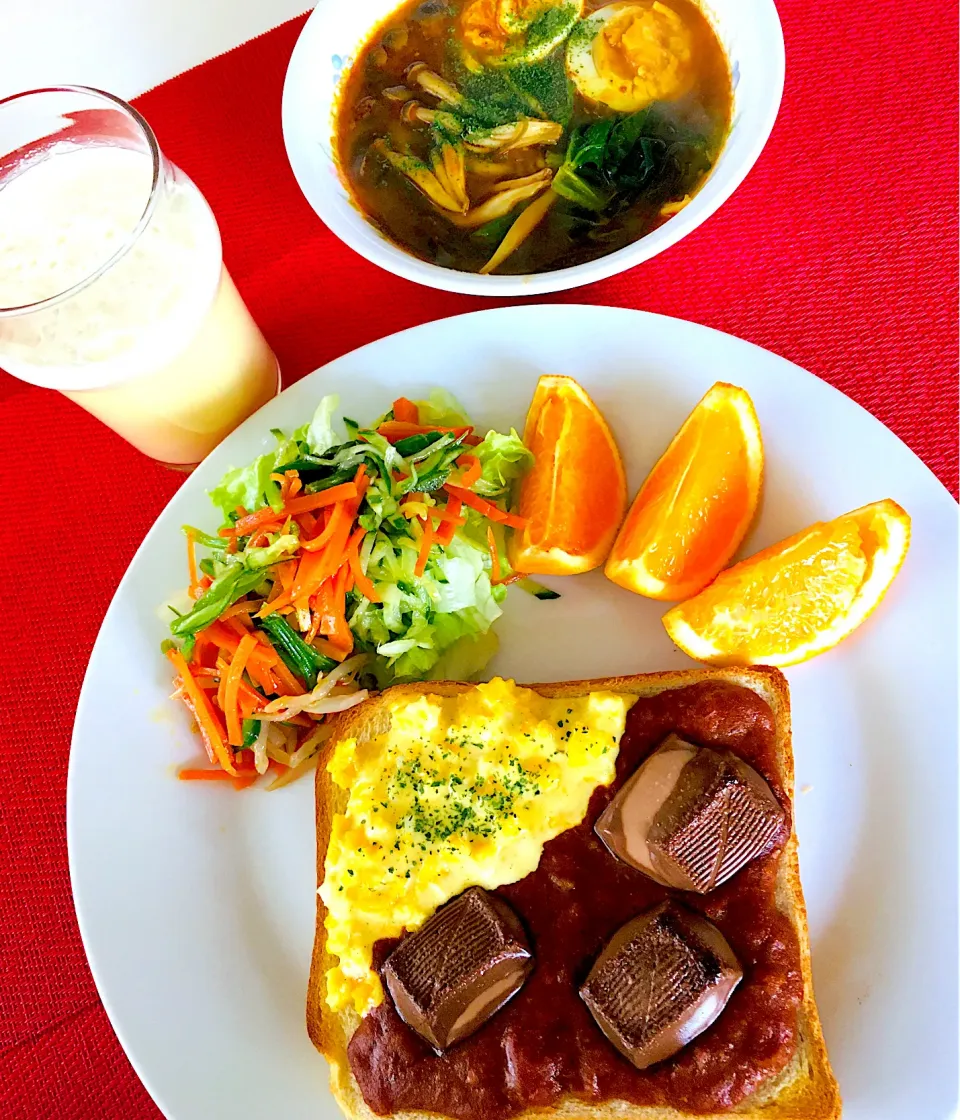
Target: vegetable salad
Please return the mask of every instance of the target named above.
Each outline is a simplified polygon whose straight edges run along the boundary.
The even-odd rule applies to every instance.
[[[425,401],[396,400],[391,410],[366,427],[343,417],[344,437],[334,430],[335,395],[322,399],[311,422],[289,435],[274,430],[278,446],[247,466],[229,471],[209,494],[223,519],[216,533],[186,525],[191,609],[175,613],[164,649],[176,672],[176,693],[193,715],[213,768],[181,770],[182,779],[230,780],[241,789],[272,769],[274,789],[312,769],[331,729],[325,718],[363,701],[370,689],[405,680],[464,678],[479,672],[497,649],[492,628],[509,584],[523,577],[511,570],[505,556],[505,531],[525,524],[509,507],[511,486],[534,461],[516,432],[477,434],[457,402],[441,390]]]

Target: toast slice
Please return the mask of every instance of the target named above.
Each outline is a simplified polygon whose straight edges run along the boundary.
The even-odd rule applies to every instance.
[[[790,919],[798,934],[805,994],[798,1012],[799,1044],[791,1063],[732,1111],[707,1115],[697,1114],[699,1120],[724,1120],[732,1115],[749,1120],[835,1120],[842,1114],[839,1090],[830,1067],[813,992],[807,918],[799,876],[798,845],[794,829],[782,853],[777,882],[777,905]],[[723,681],[751,689],[767,702],[775,716],[780,785],[793,802],[794,769],[791,739],[789,694],[785,677],[775,669],[762,667],[753,669],[709,668],[530,686],[546,697],[579,696],[591,691],[603,690],[647,696],[707,680]],[[316,932],[307,999],[306,1017],[309,1037],[331,1065],[331,1089],[348,1120],[374,1120],[377,1115],[368,1107],[351,1072],[346,1048],[360,1020],[353,1010],[335,1013],[326,1006],[326,970],[336,963],[326,951],[325,908],[318,895]],[[394,687],[339,716],[328,750],[343,738],[369,739],[389,729],[389,712],[385,699],[415,698],[424,694],[450,696],[475,686],[457,682],[428,682]],[[693,1114],[670,1107],[643,1106],[616,1100],[593,1103],[569,1096],[555,1107],[526,1109],[515,1120],[693,1120]],[[318,884],[323,880],[325,858],[333,816],[346,808],[347,793],[331,781],[323,763],[316,770],[316,805]],[[392,1115],[391,1120],[438,1120],[438,1113],[406,1110]]]

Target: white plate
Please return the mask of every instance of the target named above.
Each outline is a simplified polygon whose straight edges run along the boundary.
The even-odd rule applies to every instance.
[[[797,783],[802,875],[810,914],[817,996],[849,1120],[943,1120],[956,1104],[957,1026],[957,755],[957,507],[926,467],[881,424],[837,391],[786,361],[741,341],[679,320],[603,307],[531,306],[482,312],[427,324],[349,353],[296,384],[250,419],[191,475],[150,532],[116,593],[93,651],[78,710],[69,770],[68,827],[71,872],[81,932],[101,996],[122,1044],[151,1094],[171,1120],[337,1120],[325,1067],[304,1032],[304,1001],[314,924],[314,829],[310,781],[271,794],[178,783],[173,771],[196,751],[184,714],[169,700],[170,672],[158,649],[166,627],[157,607],[186,582],[181,523],[212,524],[213,514],[204,493],[228,466],[244,464],[272,443],[269,427],[301,424],[324,392],[337,390],[345,413],[368,418],[400,393],[416,398],[438,384],[454,390],[480,425],[521,425],[537,375],[546,370],[580,378],[614,427],[634,489],[690,409],[716,379],[746,386],[756,403],[767,448],[767,489],[760,523],[747,542],[751,551],[806,525],[880,498],[893,497],[913,515],[913,544],[905,566],[880,610],[838,650],[788,672],[793,696]],[[660,608],[592,574],[554,582],[564,597],[543,603],[513,588],[499,629],[503,646],[493,669],[523,680],[546,680],[661,669],[687,664],[659,626]]]

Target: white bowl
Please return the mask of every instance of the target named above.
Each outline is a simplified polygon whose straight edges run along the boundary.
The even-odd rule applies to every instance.
[[[625,271],[673,245],[704,222],[739,186],[761,153],[774,124],[781,99],[784,77],[784,42],[774,0],[712,0],[705,8],[730,60],[734,86],[733,120],[730,134],[710,177],[694,198],[679,214],[631,245],[588,263],[532,275],[488,276],[454,270],[425,262],[395,245],[361,214],[338,174],[333,149],[336,107],[341,83],[374,27],[400,6],[401,0],[319,0],[295,46],[286,76],[282,106],[283,131],[290,163],[303,193],[320,218],[345,243],[372,262],[400,276],[438,289],[483,296],[539,295],[580,286]]]

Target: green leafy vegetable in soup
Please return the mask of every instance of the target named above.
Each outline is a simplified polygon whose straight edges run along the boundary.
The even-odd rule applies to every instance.
[[[732,87],[728,63],[715,33],[695,0],[619,0],[601,5],[588,0],[426,0],[404,5],[376,29],[351,70],[340,103],[337,132],[339,159],[361,209],[397,244],[425,260],[464,271],[520,274],[552,270],[597,258],[637,240],[681,210],[701,186],[718,156],[731,120]]]

